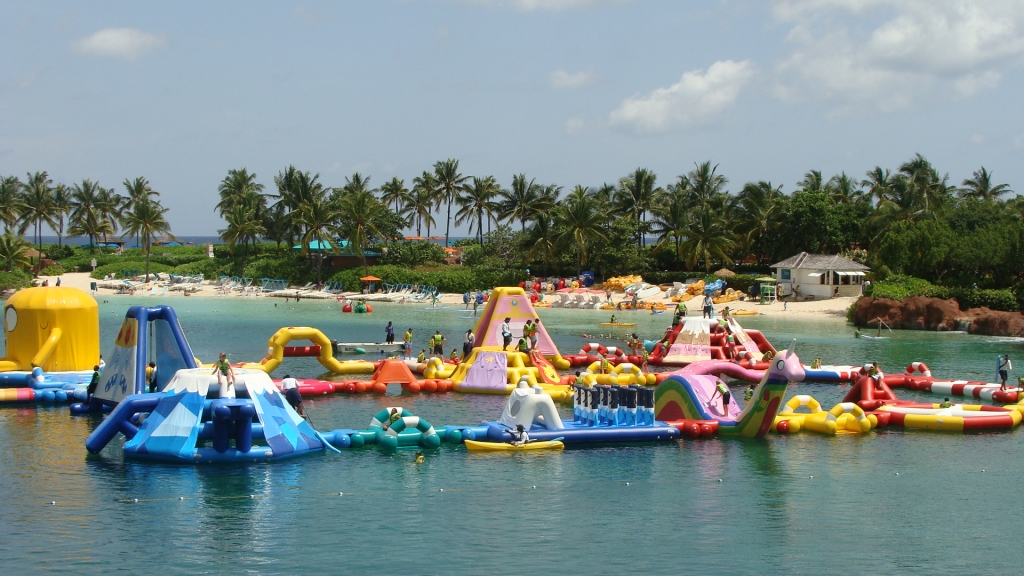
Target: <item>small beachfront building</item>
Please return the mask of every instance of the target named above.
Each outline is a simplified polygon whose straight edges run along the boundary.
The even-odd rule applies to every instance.
[[[776,270],[776,276],[780,293],[788,297],[795,293],[799,298],[812,296],[816,299],[830,298],[838,287],[838,296],[860,296],[868,267],[838,255],[822,255],[803,252],[772,265]]]

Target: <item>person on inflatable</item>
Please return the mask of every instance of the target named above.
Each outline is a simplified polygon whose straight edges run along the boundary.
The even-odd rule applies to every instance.
[[[511,319],[510,317],[506,317],[503,322],[499,327],[499,329],[503,338],[503,351],[506,351],[511,342],[512,338],[510,323]]]
[[[97,388],[101,377],[100,368],[97,364],[96,366],[95,364],[93,373],[89,384],[87,388],[87,402],[91,399]]]
[[[529,341],[530,332],[532,328],[532,319],[528,319],[525,323],[522,329],[522,337]]]
[[[641,371],[647,374],[649,367],[649,354],[645,346],[641,344],[640,348],[641,358]]]
[[[719,380],[716,385],[716,389],[708,403],[710,405],[714,400],[716,396],[721,396],[722,402],[722,416],[724,417],[728,416],[728,405],[731,399],[731,393],[729,389],[723,381]]]
[[[755,384],[751,383],[746,390],[744,394],[744,399],[745,403],[749,403],[754,396],[755,388]]]
[[[290,405],[301,417],[306,418],[302,401],[298,386],[298,381],[290,376],[290,374],[286,374],[281,381],[281,386],[284,391],[286,399]]]
[[[531,350],[535,350],[537,348],[538,336],[538,327],[540,322],[539,318],[535,318],[532,325],[531,325],[529,337]]]
[[[405,358],[412,359],[411,351],[412,349],[413,329],[410,327],[404,335],[403,337]]]
[[[529,349],[526,337],[521,337],[518,342],[517,347],[518,351],[528,355]]]
[[[427,351],[426,349],[422,349],[420,354],[418,355],[416,359],[418,363],[424,363],[426,360]]]
[[[475,336],[472,331],[472,329],[467,330],[464,338],[463,349],[463,361],[467,358],[472,351],[475,344]]]
[[[613,314],[610,319],[609,323],[614,324],[616,323],[616,316]]]
[[[382,429],[387,430],[395,422],[402,417],[396,408],[391,408],[389,414],[387,421],[383,423]]]
[[[395,334],[394,333],[394,329],[393,322],[389,321],[385,329],[386,337],[385,342],[389,344],[394,343]]]
[[[225,352],[221,352],[218,359],[215,363],[213,373],[218,375],[218,383],[222,386],[226,386],[229,388],[233,388],[235,377],[233,370],[229,362],[227,361]],[[221,397],[226,397],[224,393],[225,390],[222,389]]]
[[[947,396],[941,404],[940,403],[940,408],[943,409],[951,408],[954,406],[953,405],[948,397]]]
[[[157,371],[155,362],[150,362],[146,370],[146,376],[148,385],[148,389],[149,393],[153,393],[157,392]]]
[[[1001,385],[1000,390],[1005,390],[1006,386],[1006,381],[1008,377],[1008,371],[1012,371],[1012,364],[1008,354],[1004,354],[997,359],[997,369],[999,377],[1001,380]]]
[[[509,443],[515,446],[529,443],[529,438],[528,434],[524,428],[523,424],[516,424],[516,431],[510,431],[508,432],[513,438]]]
[[[436,330],[434,335],[431,338],[431,343],[433,347],[432,354],[436,355],[443,358],[443,347],[446,342],[446,338],[440,333],[440,330]]]
[[[607,357],[607,352],[601,353],[600,366],[600,370],[602,374],[609,374],[611,369],[611,365]]]
[[[449,356],[449,359],[453,361],[458,361],[459,357],[458,350],[453,348]]]

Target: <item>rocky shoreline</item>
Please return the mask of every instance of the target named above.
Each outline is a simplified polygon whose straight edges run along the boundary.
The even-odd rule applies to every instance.
[[[976,308],[961,310],[956,299],[943,299],[915,296],[910,296],[901,302],[885,298],[861,297],[854,306],[853,319],[854,324],[859,327],[875,327],[875,318],[880,318],[891,327],[901,329],[945,331],[965,331],[971,334],[1024,337],[1024,314],[991,310],[987,308]]]

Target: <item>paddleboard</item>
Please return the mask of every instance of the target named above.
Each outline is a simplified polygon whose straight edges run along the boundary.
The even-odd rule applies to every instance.
[[[551,441],[539,441],[516,445],[507,443],[489,442],[484,442],[469,440],[465,440],[464,442],[468,451],[475,452],[511,452],[545,450],[564,450],[564,444],[560,441],[555,440]]]
[[[861,334],[860,338],[876,340],[890,339],[887,337],[872,336]]]
[[[615,322],[616,323],[608,322],[604,322],[599,324],[602,326],[623,327],[628,327],[637,326],[635,322],[631,323]]]
[[[642,300],[644,299],[653,297],[661,293],[661,288],[657,286],[652,286],[642,289],[636,293],[637,298]]]

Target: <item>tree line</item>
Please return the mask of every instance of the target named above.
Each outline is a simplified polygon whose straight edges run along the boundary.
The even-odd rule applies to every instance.
[[[8,271],[28,262],[28,245],[23,237],[29,232],[39,254],[34,269],[38,276],[42,260],[42,237],[44,225],[49,227],[58,235],[58,246],[62,246],[64,236],[84,236],[88,238],[91,250],[95,250],[96,244],[121,231],[122,237],[134,237],[147,253],[147,275],[150,249],[154,240],[163,234],[170,234],[171,228],[165,217],[168,210],[158,200],[159,192],[153,190],[146,178],[140,177],[122,182],[126,195],[120,195],[115,188],[106,188],[87,178],[73,185],[55,184],[46,171],[27,173],[24,182],[15,176],[0,177],[0,221],[5,229],[0,239],[0,257],[6,261]]]
[[[868,265],[880,275],[900,272],[943,284],[1006,288],[1023,283],[1024,268],[1024,202],[982,166],[958,185],[919,154],[891,170],[876,166],[859,178],[843,173],[827,177],[817,170],[809,170],[790,193],[770,181],[749,182],[730,192],[728,179],[712,162],[702,162],[662,186],[654,172],[641,166],[616,182],[568,189],[517,173],[506,188],[493,176],[463,175],[456,159],[442,160],[407,182],[395,177],[374,188],[369,177],[357,172],[336,187],[325,185],[317,174],[289,166],[277,173],[269,190],[247,168],[230,169],[217,188],[219,199],[214,208],[227,224],[218,234],[244,262],[257,242],[299,244],[320,279],[324,253],[343,251],[337,240],[348,241],[344,249],[362,258],[365,269],[367,249],[401,239],[404,229],[426,237],[444,228],[445,245],[450,245],[451,227],[465,225],[474,239],[457,242],[465,248],[464,263],[567,275],[592,267],[600,274],[692,270],[731,265],[759,270],[800,251],[843,254]],[[148,252],[154,237],[171,231],[158,195],[144,178],[123,181],[125,196],[87,180],[72,186],[54,185],[45,172],[36,172],[21,181],[14,177],[0,179],[0,218],[12,242],[29,231],[41,249],[42,226],[51,226],[61,239],[65,234],[88,236],[93,243],[118,232],[138,239]]]

